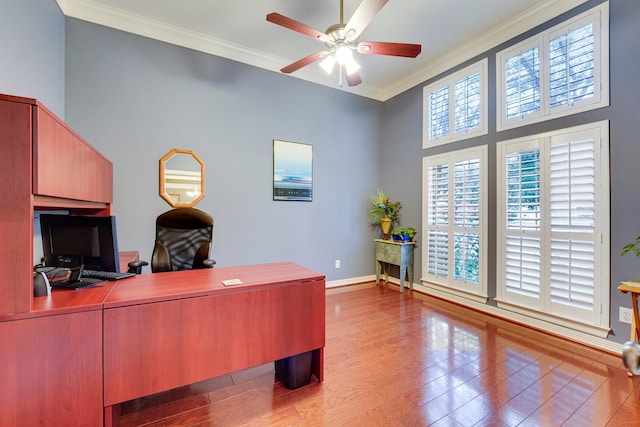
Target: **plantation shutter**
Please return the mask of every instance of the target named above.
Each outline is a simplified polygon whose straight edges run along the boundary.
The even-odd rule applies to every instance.
[[[506,237],[504,258],[506,288],[507,292],[521,295],[530,298],[539,299],[541,290],[540,277],[541,266],[540,237],[541,223],[541,207],[540,150],[536,148],[508,153],[506,157]]]
[[[593,138],[552,142],[550,150],[550,209],[551,231],[551,267],[550,271],[551,301],[578,309],[593,310],[594,300],[595,261],[594,256],[595,208],[595,146]]]
[[[609,240],[608,122],[603,121],[516,140],[497,143],[501,166],[497,173],[500,190],[498,239],[499,253],[498,274],[499,286],[497,294],[498,304],[558,324],[571,324],[595,334],[608,334],[609,317],[608,304],[610,294],[609,283]]]
[[[455,163],[454,186],[454,222],[456,230],[454,234],[454,279],[473,284],[479,283],[480,207],[480,163],[479,159],[460,161]]]
[[[438,277],[448,277],[448,256],[449,248],[447,228],[449,224],[449,168],[447,164],[430,166],[427,173],[429,185],[428,192],[428,272]]]
[[[429,112],[428,127],[429,139],[437,139],[449,135],[449,86],[445,86],[437,90],[432,91],[429,95]]]
[[[550,40],[549,47],[550,85],[549,89],[550,108],[566,105],[571,105],[575,102],[594,96],[594,53],[595,49],[594,42],[594,32],[593,23],[589,24]]]
[[[455,94],[454,119],[456,132],[465,132],[480,126],[481,94],[480,73],[475,73],[456,81],[454,86]]]
[[[483,189],[486,184],[486,166],[487,146],[481,146],[424,158],[423,164],[425,196],[423,202],[426,208],[423,217],[423,244],[425,248],[423,252],[423,279],[431,285],[447,287],[449,291],[461,291],[464,296],[483,301],[487,299],[486,260],[486,200],[483,200]]]
[[[539,47],[535,46],[506,60],[504,72],[505,72],[505,106],[507,119],[524,117],[526,115],[540,111],[540,64]]]

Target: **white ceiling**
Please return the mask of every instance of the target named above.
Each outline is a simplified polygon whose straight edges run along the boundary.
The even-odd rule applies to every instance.
[[[279,13],[323,32],[330,26],[340,22],[340,0],[56,0],[66,16],[95,23],[242,62],[276,72],[285,65],[325,48],[323,44],[309,37],[266,21],[266,15],[271,12]],[[390,0],[382,9],[360,36],[360,41],[381,41],[422,44],[422,53],[414,59],[374,55],[357,55],[363,83],[353,88],[346,85],[341,89],[363,96],[384,101],[463,61],[497,45],[586,1],[580,0]],[[339,89],[337,73],[329,77],[317,64],[312,64],[289,75]],[[361,0],[344,0],[344,21],[348,21]]]

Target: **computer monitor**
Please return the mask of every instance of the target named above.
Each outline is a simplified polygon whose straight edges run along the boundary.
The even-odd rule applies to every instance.
[[[84,265],[84,269],[102,271],[119,272],[119,254],[118,250],[116,221],[115,216],[97,216],[40,214],[40,221],[44,260],[46,266],[56,267],[73,268]]]

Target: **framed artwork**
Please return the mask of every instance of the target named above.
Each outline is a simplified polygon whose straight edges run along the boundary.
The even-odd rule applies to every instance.
[[[273,140],[273,200],[280,201],[312,201],[312,145],[277,140]]]

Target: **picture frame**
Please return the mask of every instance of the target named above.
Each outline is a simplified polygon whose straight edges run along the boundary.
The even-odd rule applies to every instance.
[[[284,141],[273,139],[273,201],[312,201],[313,195],[313,152],[312,145],[308,144]]]

